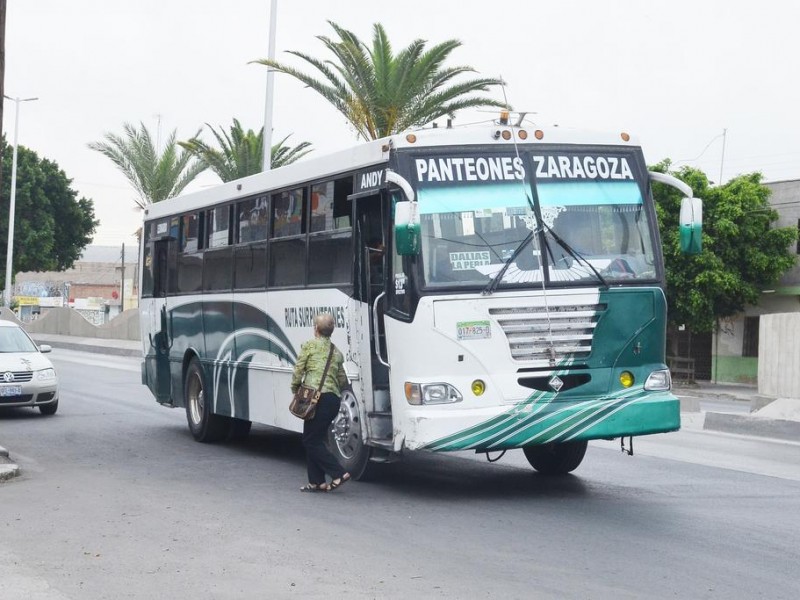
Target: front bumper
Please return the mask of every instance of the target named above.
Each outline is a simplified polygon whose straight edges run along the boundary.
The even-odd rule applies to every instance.
[[[669,392],[647,392],[640,390],[581,401],[553,402],[553,395],[545,393],[535,394],[528,400],[510,408],[490,414],[487,410],[447,411],[445,407],[421,407],[409,415],[409,432],[404,441],[405,448],[414,449],[423,448],[438,451],[451,451],[473,449],[481,452],[516,448],[547,443],[635,436],[674,431],[680,429],[680,407],[678,398]],[[443,435],[441,427],[446,421],[453,432]]]
[[[0,394],[5,394],[3,390],[14,391],[15,386],[19,388],[21,393],[9,395],[0,395],[0,407],[33,407],[51,404],[58,401],[58,384],[57,379],[43,382],[34,381],[17,384],[0,385]]]

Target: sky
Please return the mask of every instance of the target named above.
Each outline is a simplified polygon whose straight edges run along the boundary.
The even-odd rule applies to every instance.
[[[276,58],[307,71],[312,69],[285,51],[298,50],[322,59],[330,57],[317,36],[335,36],[327,21],[332,20],[370,43],[373,24],[380,21],[397,51],[419,37],[433,44],[455,38],[464,44],[451,54],[449,65],[470,65],[482,75],[503,77],[507,101],[538,125],[627,132],[638,137],[649,165],[669,157],[675,165],[701,168],[714,183],[757,170],[768,181],[800,179],[800,39],[800,4],[783,0],[672,0],[663,3],[638,0],[508,0],[498,3],[463,0],[337,0],[277,0]],[[99,226],[93,244],[133,246],[141,215],[134,201],[136,194],[108,159],[87,147],[108,132],[121,133],[123,123],[144,123],[160,141],[176,129],[179,141],[192,137],[205,124],[229,127],[235,117],[247,128],[259,129],[264,123],[267,68],[250,62],[267,56],[271,0],[7,0],[5,93],[13,98],[38,97],[38,101],[20,103],[19,143],[60,164],[80,195],[93,199]],[[353,128],[318,95],[287,75],[275,74],[273,143],[292,133],[288,143],[312,142],[317,156],[359,143]],[[475,110],[456,114],[455,125],[491,120],[493,114]],[[15,104],[6,100],[2,130],[13,141]],[[213,174],[203,174],[188,190],[200,189],[220,182]],[[489,95],[502,101],[502,89]]]

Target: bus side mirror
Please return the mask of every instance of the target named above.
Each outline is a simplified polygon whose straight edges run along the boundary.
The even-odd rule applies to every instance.
[[[397,255],[404,256],[418,255],[420,251],[420,240],[421,238],[419,217],[417,203],[410,201],[401,201],[396,203],[394,207],[395,217],[395,240]]]
[[[679,224],[680,246],[681,252],[688,254],[699,254],[702,250],[702,200],[698,198],[689,198],[685,197],[682,199],[679,220]]]

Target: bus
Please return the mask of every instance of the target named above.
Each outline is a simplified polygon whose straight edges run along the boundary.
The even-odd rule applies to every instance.
[[[410,450],[494,452],[521,448],[532,467],[545,475],[572,472],[583,460],[588,440],[630,438],[680,429],[680,413],[665,360],[666,313],[664,265],[651,187],[654,180],[681,190],[681,245],[687,253],[700,250],[702,206],[689,187],[670,175],[648,172],[641,147],[626,133],[607,134],[528,126],[506,114],[481,126],[425,128],[384,138],[148,206],[145,210],[140,258],[142,379],[160,404],[185,409],[189,428],[196,441],[210,442],[244,438],[254,422],[299,433],[303,422],[289,413],[290,379],[301,344],[311,337],[314,316],[331,312],[337,325],[331,339],[343,353],[352,389],[343,393],[340,411],[330,430],[329,443],[345,469],[358,479]]]

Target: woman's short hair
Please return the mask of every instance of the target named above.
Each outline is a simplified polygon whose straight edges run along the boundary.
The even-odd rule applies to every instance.
[[[326,312],[325,313],[321,313],[315,317],[315,326],[320,335],[326,337],[330,337],[335,328],[335,322],[333,317],[330,313]]]

